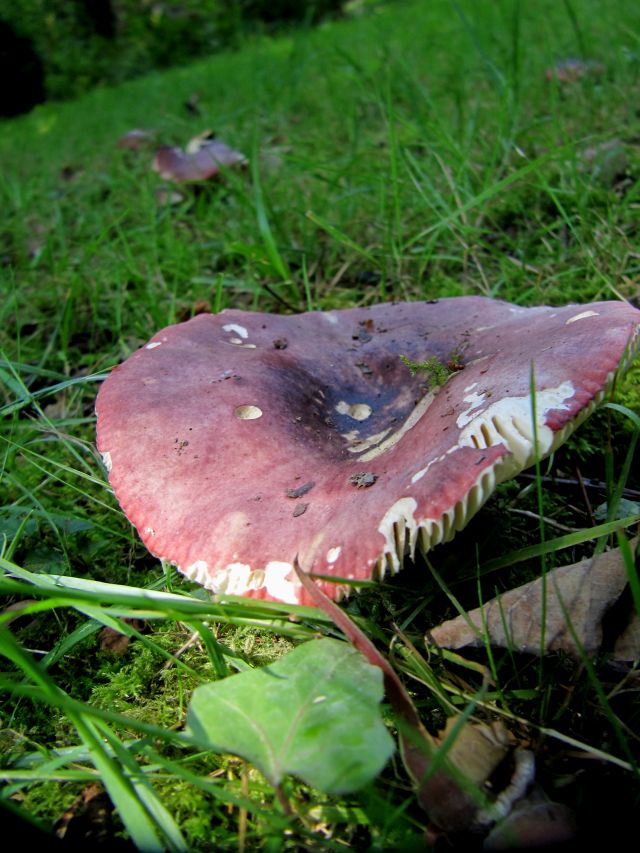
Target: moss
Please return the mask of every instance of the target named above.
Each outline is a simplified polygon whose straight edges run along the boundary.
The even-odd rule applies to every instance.
[[[408,368],[412,376],[419,372],[426,374],[429,384],[432,388],[437,388],[444,384],[455,368],[452,368],[447,364],[442,363],[436,356],[432,356],[421,362],[415,362],[404,355],[400,355],[400,359]]]
[[[631,366],[623,378],[616,384],[616,402],[628,408],[640,418],[640,358],[636,358],[635,362]],[[629,429],[635,429],[631,419],[626,418],[624,422]]]

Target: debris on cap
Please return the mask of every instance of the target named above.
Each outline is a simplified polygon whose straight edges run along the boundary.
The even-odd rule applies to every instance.
[[[605,396],[620,369],[627,367],[637,346],[640,312],[623,302],[525,308],[481,297],[460,297],[425,303],[404,303],[286,316],[228,310],[214,316],[205,314],[161,331],[106,378],[96,403],[98,443],[117,499],[152,553],[175,564],[184,574],[216,593],[309,603],[292,568],[296,557],[306,572],[343,579],[342,583],[320,580],[321,589],[336,600],[355,583],[400,570],[403,558],[451,539],[483,505],[497,485],[535,462],[537,441],[540,458],[554,451]],[[432,381],[434,359],[444,366],[455,360],[443,383]],[[431,372],[409,370],[408,365],[430,364]],[[287,340],[286,348],[274,347],[275,340]]]

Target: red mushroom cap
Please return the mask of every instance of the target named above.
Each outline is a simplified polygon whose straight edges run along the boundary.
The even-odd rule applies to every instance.
[[[152,167],[164,179],[178,183],[200,181],[209,179],[218,175],[221,169],[232,166],[246,164],[248,159],[242,154],[234,150],[220,140],[212,139],[197,139],[197,144],[188,147],[186,151],[178,147],[165,145],[158,148],[153,162]]]
[[[400,568],[403,556],[451,539],[487,499],[497,484],[535,462],[531,385],[533,367],[538,448],[541,458],[556,449],[601,400],[620,366],[630,361],[640,325],[640,312],[620,301],[578,306],[523,308],[478,296],[284,316],[230,310],[166,328],[110,374],[97,399],[98,440],[115,494],[151,552],[174,563],[183,573],[217,593],[242,594],[294,603],[305,600],[292,567],[296,555],[305,571],[362,581]],[[430,388],[424,372],[412,374],[405,362],[434,359],[453,370],[442,387]],[[322,589],[334,599],[344,593],[344,587],[324,580]]]

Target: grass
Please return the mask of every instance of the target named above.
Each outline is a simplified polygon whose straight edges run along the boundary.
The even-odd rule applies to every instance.
[[[481,293],[525,305],[638,297],[639,119],[634,110],[640,78],[640,13],[634,0],[480,4],[466,0],[372,5],[364,16],[270,41],[252,41],[235,53],[89,94],[77,102],[45,106],[3,126],[0,243],[0,526],[5,607],[0,613],[3,656],[2,798],[50,827],[69,808],[78,822],[88,810],[77,798],[99,779],[116,808],[103,831],[109,839],[128,838],[140,849],[410,849],[421,846],[426,822],[398,763],[359,796],[332,799],[292,781],[288,793],[303,821],[284,816],[266,782],[239,760],[199,753],[181,730],[188,699],[196,684],[272,660],[294,644],[331,628],[312,608],[289,620],[290,608],[239,600],[221,607],[158,563],[143,549],[115,502],[94,448],[93,403],[100,379],[158,329],[203,309],[232,307],[273,311],[338,308],[388,301]],[[608,480],[609,490],[588,489],[593,505],[639,491],[637,456],[625,456],[633,431],[632,419],[611,409],[596,415],[535,479],[507,483],[455,542],[429,554],[434,576],[424,564],[406,568],[398,578],[350,600],[348,607],[407,675],[426,723],[433,729],[450,706],[506,717],[516,734],[539,747],[539,776],[551,795],[576,807],[586,832],[600,834],[599,820],[623,827],[637,805],[637,671],[618,671],[602,660],[580,666],[558,655],[539,663],[507,653],[451,655],[427,662],[394,638],[394,622],[419,649],[424,631],[455,609],[433,577],[441,577],[463,608],[477,605],[479,566],[483,599],[539,573],[542,552],[548,568],[593,552],[593,540],[625,528],[624,521],[593,531],[579,491],[547,485],[546,475]],[[183,143],[207,127],[250,158],[250,169],[227,174],[221,182],[185,190],[178,204],[163,204],[148,152],[119,150],[117,139],[133,127],[156,127],[159,141]],[[545,70],[568,56],[597,61],[602,67],[569,84],[545,77]],[[584,151],[614,138],[623,157],[611,175],[598,152],[590,162]],[[131,642],[120,654],[109,650],[107,628],[126,633]],[[638,408],[637,370],[618,400]],[[532,514],[576,532],[561,535],[547,524],[544,539]],[[492,666],[495,684],[480,694],[486,664]]]

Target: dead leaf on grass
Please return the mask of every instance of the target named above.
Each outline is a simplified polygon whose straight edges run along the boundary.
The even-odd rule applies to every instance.
[[[626,626],[616,640],[612,655],[613,660],[623,662],[631,662],[640,659],[640,615],[634,612]]]
[[[105,841],[110,834],[110,824],[113,806],[109,797],[100,785],[90,782],[81,793],[55,823],[54,830],[57,837],[67,842],[79,841],[99,843]]]
[[[104,627],[99,635],[99,639],[100,649],[118,655],[124,654],[127,649],[129,644],[133,637],[109,627]],[[144,621],[136,619],[122,619],[138,632],[142,632],[145,627]]]
[[[627,585],[627,576],[623,559],[619,549],[613,549],[593,558],[559,568],[547,573],[545,581],[541,578],[510,591],[463,616],[444,622],[430,632],[430,639],[442,647],[456,649],[468,646],[482,647],[487,640],[491,645],[531,654],[539,654],[542,640],[543,611],[545,612],[544,633],[544,647],[547,652],[560,650],[579,658],[582,650],[589,655],[597,654],[602,643],[602,621],[605,614],[620,597]],[[625,644],[625,654],[630,654],[630,650]],[[636,645],[636,656],[640,650]]]
[[[579,154],[582,168],[590,173],[592,180],[606,187],[613,186],[616,182],[624,177],[628,165],[628,161],[624,143],[619,139],[615,138],[586,148]]]
[[[36,599],[23,599],[8,605],[0,610],[0,614],[3,618],[3,625],[8,626],[23,615],[23,611],[33,605],[39,604]]]
[[[601,77],[604,73],[605,69],[603,64],[594,60],[585,60],[577,58],[569,58],[559,61],[552,67],[545,69],[545,78],[550,81],[554,79],[561,83],[574,83],[586,77]]]
[[[156,135],[156,131],[152,129],[134,128],[119,138],[118,143],[118,147],[135,151],[150,147],[154,142]]]

